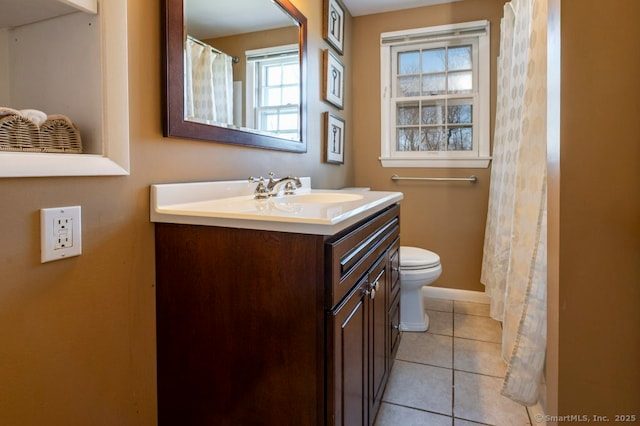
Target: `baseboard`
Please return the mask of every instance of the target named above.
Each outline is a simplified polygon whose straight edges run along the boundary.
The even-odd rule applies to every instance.
[[[489,297],[483,292],[438,287],[426,286],[422,290],[424,297],[437,298],[476,303],[489,304],[490,302]]]

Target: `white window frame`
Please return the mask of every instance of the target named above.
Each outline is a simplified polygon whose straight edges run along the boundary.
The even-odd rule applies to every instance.
[[[269,61],[276,61],[282,58],[290,58],[295,57],[299,62],[299,48],[297,44],[290,44],[259,49],[249,50],[245,52],[246,62],[246,90],[247,92],[245,114],[247,128],[257,129],[260,131],[257,120],[257,111],[259,107],[260,90],[260,70],[259,63],[265,63]],[[295,105],[298,113],[298,123],[296,133],[291,135],[299,136],[301,122],[300,111],[300,107],[299,103]]]
[[[384,167],[487,168],[491,159],[490,152],[490,35],[489,20],[470,22],[382,33],[380,38],[381,48],[380,52],[381,80],[381,155],[379,159]],[[396,101],[393,88],[394,80],[395,52],[405,47],[433,48],[456,44],[473,44],[474,76],[473,94],[460,95],[464,98],[473,98],[473,149],[469,151],[396,151]]]

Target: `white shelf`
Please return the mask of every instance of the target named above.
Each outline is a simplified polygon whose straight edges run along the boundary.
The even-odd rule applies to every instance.
[[[2,14],[0,14],[0,28],[12,28],[76,12],[81,11],[93,14],[97,14],[98,6],[97,4],[98,0],[2,0]]]

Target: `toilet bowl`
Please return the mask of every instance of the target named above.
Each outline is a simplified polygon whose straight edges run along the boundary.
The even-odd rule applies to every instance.
[[[434,252],[420,248],[407,246],[400,246],[400,278],[401,288],[400,329],[404,331],[417,332],[423,332],[427,330],[429,326],[429,318],[424,309],[424,305],[422,293],[422,287],[429,285],[439,278],[442,272],[442,267],[440,263],[440,257]]]

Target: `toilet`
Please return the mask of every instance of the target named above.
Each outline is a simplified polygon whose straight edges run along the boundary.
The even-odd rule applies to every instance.
[[[424,305],[422,291],[422,287],[429,285],[439,278],[442,272],[442,267],[440,263],[440,258],[435,252],[416,247],[400,246],[400,278],[401,290],[400,329],[404,331],[417,332],[423,332],[427,330],[429,326],[429,318],[424,309]]]

